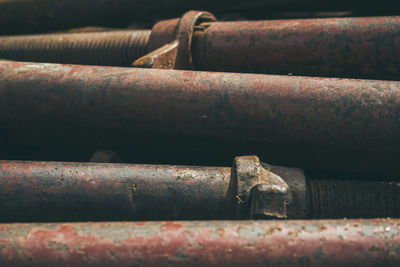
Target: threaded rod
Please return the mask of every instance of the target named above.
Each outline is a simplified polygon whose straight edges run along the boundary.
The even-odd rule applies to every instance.
[[[139,31],[114,31],[104,32],[57,34],[51,34],[22,36],[0,37],[0,58],[24,61],[41,62],[48,62],[74,64],[96,65],[119,66],[130,66],[134,60],[144,55],[147,51],[147,46],[151,30],[141,30]]]
[[[394,217],[398,217],[400,213],[400,182],[392,181],[356,181],[334,180],[307,179],[307,207],[310,218],[341,218],[345,217],[354,218],[371,218]]]

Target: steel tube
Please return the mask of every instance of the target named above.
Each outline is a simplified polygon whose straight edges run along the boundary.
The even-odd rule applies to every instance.
[[[166,265],[183,266],[255,266],[267,264],[274,266],[375,266],[379,265],[396,266],[400,265],[400,221],[392,219],[377,219],[371,220],[295,221],[244,221],[234,222],[230,221],[208,222],[201,221],[187,222],[147,222],[129,223],[125,222],[40,224],[0,224],[0,262],[2,266],[137,266],[162,266]]]
[[[315,76],[391,79],[398,80],[400,60],[400,39],[398,35],[400,28],[400,17],[387,17],[308,19],[259,21],[218,22],[206,23],[196,26],[194,37],[190,37],[192,55],[188,57],[176,56],[181,66],[176,68],[187,69],[188,65],[204,70],[246,72],[276,74],[287,74]],[[156,49],[177,39],[177,27],[182,24],[179,19],[158,22],[152,29],[150,39],[150,31],[114,31],[100,33],[56,34],[0,37],[0,58],[25,61],[117,66],[130,66],[135,60]],[[179,46],[190,45],[182,41]],[[189,58],[193,58],[193,62],[186,62]]]
[[[219,219],[235,217],[235,206],[234,193],[228,194],[228,187],[230,183],[231,168],[205,167],[186,167],[182,166],[82,163],[40,162],[14,162],[0,161],[0,203],[1,221],[65,221],[88,220],[146,220],[175,219]]]
[[[246,195],[238,193],[238,181],[246,182],[254,167],[248,168],[245,173],[240,174],[236,168],[128,164],[42,162],[0,161],[0,222],[75,221],[126,220],[204,219],[251,219],[251,203],[260,203],[261,210],[283,207],[277,200],[276,196],[265,201],[262,195],[258,197],[252,192],[247,203]],[[357,218],[400,217],[400,188],[395,180],[377,180],[373,181],[314,179],[307,178],[301,169],[267,165],[268,174],[278,175],[288,186],[288,196],[284,214],[288,219],[321,218]],[[270,185],[273,180],[264,180],[262,175],[254,185],[250,185],[249,190],[256,188],[257,184]]]
[[[377,150],[398,148],[400,143],[400,82],[263,75],[157,70],[28,63],[0,61],[0,119],[3,132],[12,140],[28,143],[46,143],[49,139],[66,141],[71,140],[90,143],[94,137],[100,137],[108,131],[113,133],[115,143],[121,142],[118,138],[121,131],[130,134],[141,133],[145,134],[154,133],[166,135],[221,138],[261,142],[273,142],[277,145],[298,144],[314,147],[324,145],[328,147]],[[123,140],[129,143],[133,140]]]
[[[220,167],[207,167],[123,164],[83,163],[1,161],[0,163],[0,221],[7,222],[24,221],[66,221],[89,220],[136,220],[195,219],[251,219],[253,214],[262,215],[261,211],[284,210],[278,215],[293,219],[306,219],[306,184],[304,174],[301,169],[272,166],[268,166],[268,171],[261,166],[258,158],[254,156],[236,158],[232,168]],[[285,205],[283,202],[265,203],[263,196],[273,196],[268,190],[259,190],[260,197],[254,197],[250,192],[253,187],[252,172],[257,167],[260,171],[254,179],[256,184],[271,185],[278,185],[277,180],[290,189],[290,200]],[[261,198],[259,209],[250,210],[250,197],[255,200]],[[240,161],[242,167],[238,170],[236,161]]]
[[[285,20],[221,22],[208,24],[204,31],[196,31],[193,41],[193,59],[196,67],[204,70],[282,74],[321,76],[390,79],[398,80],[400,69],[400,39],[398,34],[400,30],[400,17],[368,17],[364,18],[336,18]]]

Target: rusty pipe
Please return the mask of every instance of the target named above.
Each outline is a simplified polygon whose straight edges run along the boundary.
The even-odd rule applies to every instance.
[[[181,19],[175,19],[159,22],[153,28],[149,41],[148,50],[153,52],[135,61],[133,66],[184,69],[193,68],[205,70],[299,75],[388,79],[398,80],[400,60],[400,39],[398,35],[400,28],[400,17],[342,18],[257,21],[216,22],[215,18],[208,21],[202,20],[193,15],[197,11],[190,11],[183,15]],[[171,52],[171,45],[178,42],[175,54]],[[179,51],[187,49],[191,56],[182,55]],[[193,24],[191,31],[187,31],[185,26],[189,22]],[[185,33],[190,41],[181,41]],[[171,67],[170,61],[177,62]],[[197,12],[198,17],[202,12]]]
[[[400,31],[400,17],[335,18],[258,21],[215,22],[215,18],[207,12],[189,11],[182,18],[162,21],[153,26],[149,40],[150,31],[125,31],[97,33],[64,34],[0,37],[0,58],[27,61],[101,65],[128,66],[135,61],[134,66],[144,66],[156,68],[194,69],[225,71],[300,75],[392,79],[398,79],[400,61],[398,32]],[[159,51],[145,55],[145,51],[150,52],[169,44],[179,39],[179,45]],[[162,63],[147,62],[154,56],[162,58]],[[176,65],[171,66],[170,61],[177,61]],[[208,19],[204,20],[204,13],[208,13]],[[191,19],[189,14],[195,14]]]
[[[340,77],[387,79],[399,80],[400,71],[400,40],[399,36],[400,28],[400,17],[336,18],[285,20],[223,22],[205,24],[204,29],[195,31],[193,42],[193,61],[198,69],[217,71],[250,72],[261,73]]]
[[[272,213],[282,206],[282,215],[277,217],[306,218],[306,196],[304,174],[298,169],[271,166],[267,172],[261,165],[257,157],[238,157],[232,168],[160,165],[112,164],[86,163],[37,162],[0,161],[0,221],[6,222],[21,221],[133,220],[188,219],[218,219],[251,218],[252,214],[261,215],[257,210],[266,211],[264,198],[260,200],[259,207],[255,208],[250,207],[250,203],[259,197],[282,197],[262,189],[257,191],[258,195],[251,198],[254,194],[251,190],[259,184],[276,185],[269,177],[276,179],[285,179],[284,186],[290,185],[290,204],[281,199],[268,204],[269,217],[275,217]],[[260,170],[255,174],[253,182],[251,170]],[[272,205],[281,205],[276,210]],[[284,178],[277,178],[279,174]]]
[[[207,221],[178,222],[114,222],[92,223],[0,224],[0,265],[5,266],[159,266],[257,266],[266,264],[276,266],[400,266],[400,221],[396,219],[375,219],[373,220],[333,220],[311,221]]]
[[[124,134],[157,134],[167,136],[211,137],[265,143],[273,143],[277,145],[303,145],[316,148],[323,146],[327,149],[363,149],[375,152],[398,149],[400,142],[400,82],[325,78],[223,73],[141,69],[30,63],[0,61],[0,121],[2,133],[10,140],[23,143],[44,144],[58,140],[90,143],[95,138],[104,136],[111,131],[114,138],[109,141],[115,144],[123,141],[125,145],[134,142],[133,138],[123,139]]]
[[[235,159],[233,167],[204,167],[161,165],[79,163],[0,161],[0,221],[6,222],[59,221],[138,220],[193,219],[213,219],[286,218],[293,219],[316,218],[351,218],[400,217],[399,199],[400,195],[400,187],[396,181],[384,180],[370,181],[314,179],[305,176],[301,169],[266,165],[260,163],[256,157],[239,157]]]

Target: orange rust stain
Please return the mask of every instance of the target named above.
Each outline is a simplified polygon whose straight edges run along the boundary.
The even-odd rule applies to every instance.
[[[163,228],[170,230],[177,230],[182,228],[182,225],[178,223],[172,222],[166,222],[163,224]]]
[[[218,235],[221,237],[223,237],[225,233],[225,230],[223,228],[219,228],[218,230],[220,234]]]

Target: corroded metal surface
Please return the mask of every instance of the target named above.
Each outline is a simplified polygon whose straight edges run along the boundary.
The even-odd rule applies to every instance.
[[[309,218],[341,218],[345,217],[356,218],[373,218],[400,217],[400,183],[399,179],[391,181],[383,180],[379,182],[373,181],[355,181],[332,179],[311,179],[307,178],[307,199],[308,203],[307,208]]]
[[[0,161],[0,221],[12,222],[16,221],[113,220],[210,219],[233,219],[237,218],[250,219],[255,214],[261,215],[268,211],[283,210],[283,215],[268,214],[270,218],[281,217],[297,219],[306,217],[306,188],[304,174],[298,169],[272,166],[267,170],[262,168],[257,157],[253,156],[256,160],[247,165],[254,169],[257,165],[260,170],[257,176],[258,180],[248,185],[243,185],[239,188],[247,191],[238,193],[236,186],[239,180],[243,183],[250,178],[237,168],[180,166],[124,164],[39,162]],[[286,186],[284,194],[290,190],[291,201],[282,202],[281,198],[275,199],[273,195],[268,202],[263,201],[266,190],[259,190],[261,195],[250,196],[251,189],[258,185],[275,185],[271,178],[279,179]],[[250,202],[257,202],[259,212],[249,211],[252,206]],[[288,178],[288,185],[283,181]]]
[[[177,69],[194,69],[280,74],[366,78],[392,79],[397,80],[400,72],[400,38],[397,34],[400,30],[400,17],[339,18],[225,22],[215,22],[215,17],[211,13],[200,11],[189,11],[180,18],[161,21],[155,24],[151,31],[126,31],[95,33],[0,37],[0,57],[14,60],[98,65],[125,66],[145,67]]]
[[[239,206],[238,213],[246,211],[245,207],[251,202],[250,215],[245,216],[241,216],[241,218],[253,218],[259,216],[263,217],[264,216],[271,218],[287,218],[286,204],[288,199],[289,191],[289,187],[285,180],[280,177],[269,169],[265,169],[260,162],[258,156],[243,156],[234,158],[233,168],[236,179],[237,194],[236,196],[239,201]],[[301,180],[297,182],[301,183]]]
[[[144,55],[147,51],[147,44],[151,31],[130,31],[113,31],[101,32],[81,33],[47,34],[42,35],[14,36],[0,37],[0,58],[25,61],[44,62],[96,65],[119,66],[130,66],[134,60]]]
[[[0,161],[0,221],[63,221],[90,220],[179,219],[219,219],[235,217],[235,207],[234,192],[228,193],[231,173],[231,168],[215,167],[194,167],[153,165],[115,164],[87,163],[35,162],[15,162]]]
[[[121,68],[12,62],[0,60],[0,120],[3,132],[12,140],[27,143],[45,144],[48,139],[90,143],[94,137],[101,137],[105,131],[113,131],[113,142],[118,143],[121,131],[128,134],[153,134],[195,137],[209,137],[261,142],[272,142],[276,145],[300,145],[314,147],[322,145],[345,149],[367,149],[371,151],[393,149],[400,146],[400,82],[384,81],[263,75]]]
[[[400,221],[391,219],[371,220],[309,221],[263,221],[231,222],[224,221],[214,222],[148,222],[128,223],[120,222],[57,224],[0,224],[0,262],[2,266],[164,266],[168,265],[179,266],[257,266],[261,265],[278,266],[400,266]]]
[[[400,72],[400,17],[368,17],[364,18],[343,18],[255,21],[221,22],[210,24],[205,30],[196,32],[193,42],[193,56],[195,66],[201,69],[220,71],[249,72],[277,74],[283,74],[346,77],[384,78],[398,80]]]
[[[233,168],[153,165],[85,163],[39,162],[0,161],[0,221],[4,222],[110,220],[212,219],[286,218],[293,219],[316,218],[357,218],[400,217],[400,187],[398,182],[394,180],[361,181],[355,180],[342,181],[306,178],[301,170],[292,168],[271,166],[261,168],[258,160],[245,164],[248,159],[257,158],[253,156],[240,159],[236,158]]]
[[[200,24],[206,22],[208,23],[216,21],[215,16],[208,12],[202,11],[189,11],[183,15],[181,19],[175,19],[159,22],[153,27],[148,46],[149,51],[155,50],[147,55],[137,60],[133,63],[133,67],[149,67],[161,69],[193,69],[192,54],[192,41],[195,28]],[[169,44],[167,40],[172,40]]]

